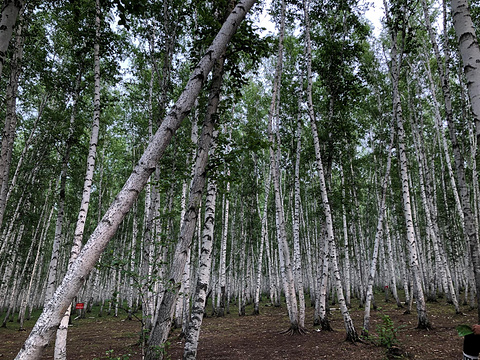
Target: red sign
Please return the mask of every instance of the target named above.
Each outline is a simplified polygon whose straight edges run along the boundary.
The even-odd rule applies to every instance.
[[[385,289],[388,289],[388,286],[385,286]]]
[[[84,309],[84,303],[77,303],[75,307],[77,309]]]

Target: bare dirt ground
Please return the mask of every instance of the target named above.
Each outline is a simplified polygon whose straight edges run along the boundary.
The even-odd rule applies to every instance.
[[[331,332],[320,331],[311,325],[313,309],[307,308],[307,334],[293,336],[281,334],[289,325],[285,307],[262,306],[260,316],[250,315],[239,317],[234,303],[230,306],[231,313],[224,318],[208,317],[204,319],[197,359],[226,359],[230,360],[251,359],[269,360],[286,359],[420,359],[428,360],[461,359],[462,349],[462,338],[458,336],[455,327],[461,324],[474,324],[476,320],[476,310],[470,310],[468,306],[462,306],[463,315],[456,315],[452,305],[447,305],[442,298],[436,303],[427,303],[428,313],[433,329],[428,331],[416,329],[417,322],[415,308],[411,314],[405,314],[405,309],[398,309],[394,303],[385,303],[379,294],[377,298],[378,309],[371,312],[371,333],[374,338],[386,314],[393,322],[393,328],[397,330],[398,346],[397,355],[402,353],[402,357],[395,357],[383,347],[375,345],[374,341],[368,340],[355,344],[345,342],[345,332],[341,315],[337,305],[331,305],[330,322],[335,331]],[[99,318],[89,313],[87,319],[79,319],[70,327],[67,352],[69,359],[103,359],[136,360],[142,358],[142,351],[138,343],[140,325],[139,321],[127,321],[123,315],[117,318],[109,316]],[[17,322],[9,322],[6,329],[0,329],[0,359],[13,359],[22,345],[33,325],[33,320],[27,324],[27,332],[19,332]],[[173,359],[182,359],[183,341],[180,336],[180,330],[176,329],[172,331],[167,349],[167,358]],[[363,324],[363,309],[359,309],[358,303],[353,303],[351,314],[358,332]],[[53,346],[49,344],[41,359],[53,359]],[[247,307],[247,314],[251,314],[251,309]]]

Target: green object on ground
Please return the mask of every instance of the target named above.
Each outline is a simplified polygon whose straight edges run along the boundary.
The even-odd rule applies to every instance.
[[[473,334],[473,330],[472,330],[471,326],[467,325],[460,325],[456,327],[456,331],[457,330],[459,336],[465,336],[471,334]]]

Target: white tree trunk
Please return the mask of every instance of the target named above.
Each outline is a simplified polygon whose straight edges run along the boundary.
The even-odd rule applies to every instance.
[[[156,347],[163,345],[167,339],[175,309],[175,305],[183,274],[187,260],[188,249],[190,248],[195,228],[205,183],[205,171],[208,160],[208,155],[213,135],[215,117],[220,99],[220,93],[223,77],[224,54],[219,54],[212,76],[212,83],[203,127],[198,149],[197,157],[195,165],[195,173],[190,191],[189,203],[181,230],[180,236],[175,249],[174,260],[168,276],[168,282],[161,302],[159,308],[155,323],[148,344],[147,355],[147,359],[157,359]]]
[[[34,240],[36,236],[38,229],[42,229],[33,267],[30,274],[30,279],[27,287],[26,292],[22,300],[19,313],[19,331],[24,331],[25,330],[23,326],[24,325],[25,313],[32,287],[39,264],[40,255],[41,253],[42,245],[45,239],[45,234],[49,227],[52,216],[53,215],[54,207],[52,206],[51,210],[48,216],[44,213],[46,213],[49,202],[48,200],[51,189],[51,183],[50,187],[46,197],[44,206],[41,213],[37,227],[35,231]]]
[[[23,51],[24,39],[22,33],[23,27],[22,23],[24,19],[20,19],[19,23],[16,27],[15,42],[10,69],[10,78],[7,86],[6,95],[6,114],[1,143],[0,158],[0,226],[2,225],[7,203],[6,203],[9,186],[9,176],[14,144],[16,136],[17,112],[16,107],[19,82],[19,78],[22,68]],[[0,65],[2,62],[2,53],[0,53]],[[3,17],[0,20],[0,25],[2,25]],[[5,29],[0,28],[0,32]]]
[[[268,245],[267,219],[268,221],[268,202],[270,190],[270,184],[271,174],[270,170],[267,176],[266,174],[266,179],[264,193],[264,204],[263,213],[261,216],[261,243],[260,245],[258,265],[256,277],[256,282],[254,302],[254,314],[260,314],[259,309],[261,286],[261,280],[264,248],[266,241]]]
[[[197,271],[197,279],[190,320],[186,337],[183,359],[196,359],[198,340],[205,310],[206,300],[210,277],[212,258],[212,252],[214,236],[215,212],[216,190],[216,181],[211,179],[208,184],[207,195],[206,200],[204,225],[202,239],[201,254]]]
[[[466,79],[472,114],[474,118],[476,130],[477,144],[479,143],[480,137],[480,47],[476,35],[476,31],[469,10],[468,0],[452,0],[451,4],[453,21],[459,44],[460,52],[464,67],[464,71]],[[477,293],[480,293],[480,252],[478,238],[470,237],[470,252],[473,268]],[[480,322],[480,296],[477,296],[478,319]],[[479,151],[477,145],[477,152],[476,157],[478,158]],[[471,205],[464,203],[464,208]]]
[[[398,308],[402,308],[403,307],[400,301],[397,290],[396,274],[394,262],[394,255],[391,238],[389,229],[389,225],[388,220],[385,226],[385,239],[387,248],[388,258],[388,264],[390,276],[390,290],[391,290],[395,300]],[[388,218],[388,211],[384,215],[387,220]]]
[[[94,110],[92,128],[88,155],[87,160],[87,167],[84,182],[81,203],[75,230],[73,244],[71,251],[69,263],[69,267],[77,258],[82,246],[83,235],[89,206],[90,201],[91,187],[93,180],[93,176],[97,151],[97,147],[99,132],[100,108],[100,59],[99,55],[100,29],[100,0],[96,0],[96,8],[95,27],[96,31],[94,49]],[[60,323],[56,336],[54,356],[55,360],[65,360],[67,356],[66,353],[66,347],[68,328],[71,306],[68,306],[66,311]]]
[[[300,166],[301,144],[302,129],[301,108],[301,97],[299,94],[298,105],[299,113],[297,117],[297,131],[296,135],[297,139],[296,157],[295,166],[294,195],[293,218],[293,229],[294,251],[294,267],[295,285],[296,285],[299,298],[298,300],[299,314],[298,316],[300,329],[305,327],[305,300],[303,278],[303,271],[301,261],[300,236],[300,205],[301,201],[300,192]]]
[[[343,169],[343,167],[340,163],[340,168],[342,191],[342,221],[343,229],[345,264],[344,270],[345,286],[345,298],[347,307],[350,307],[351,299],[351,290],[350,267],[350,260],[349,247],[348,230],[347,219],[345,205],[346,201],[345,180]]]
[[[162,156],[172,137],[191,108],[211,70],[214,62],[224,51],[231,38],[248,11],[256,0],[246,0],[237,4],[208,49],[205,55],[196,66],[184,90],[159,128],[127,181],[83,248],[77,259],[68,270],[62,282],[51,299],[46,305],[25,343],[15,359],[33,359],[38,358],[49,341],[67,308],[80,288],[85,278],[94,266],[108,242],[112,238],[121,222],[146,184],[158,161]],[[185,266],[181,266],[178,276],[172,273],[171,283],[175,284],[179,282]]]
[[[403,209],[406,226],[406,233],[410,259],[410,268],[412,272],[414,293],[417,303],[418,328],[422,328],[429,329],[431,326],[427,316],[427,312],[420,274],[421,273],[420,262],[418,255],[418,246],[416,238],[412,211],[408,168],[405,143],[405,133],[403,123],[403,118],[399,87],[400,70],[403,56],[403,49],[399,50],[397,48],[398,35],[399,29],[390,29],[391,43],[391,48],[390,55],[391,59],[390,72],[392,80],[393,90],[393,114],[396,120],[398,128],[397,132],[399,161],[401,177],[403,202]],[[384,0],[385,12],[388,21],[392,22],[385,0]]]
[[[288,244],[286,236],[285,221],[285,217],[281,192],[280,175],[280,152],[279,129],[278,123],[279,119],[279,105],[282,69],[283,63],[283,43],[285,28],[285,0],[283,0],[281,6],[280,29],[277,58],[270,110],[268,118],[268,133],[270,141],[270,159],[274,189],[275,201],[277,236],[280,264],[282,279],[290,322],[290,330],[293,332],[303,331],[299,326],[298,309],[293,271]],[[276,152],[273,146],[277,147]],[[277,123],[273,124],[274,119]]]
[[[6,61],[7,50],[17,19],[20,10],[23,6],[24,1],[16,0],[4,0],[1,8],[0,21],[0,79],[3,71],[3,66]]]
[[[363,327],[362,331],[366,337],[369,335],[370,325],[370,309],[373,296],[373,288],[377,266],[378,253],[380,241],[383,236],[384,218],[386,211],[386,206],[387,186],[389,182],[394,135],[393,127],[392,126],[390,144],[388,152],[385,174],[382,182],[381,197],[377,222],[377,227],[374,242],[374,246],[370,269],[367,287],[365,306]]]

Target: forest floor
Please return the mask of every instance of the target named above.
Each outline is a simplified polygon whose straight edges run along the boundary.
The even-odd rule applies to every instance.
[[[455,327],[462,324],[475,324],[477,311],[462,305],[462,315],[456,314],[452,305],[447,305],[442,298],[437,302],[427,304],[428,316],[434,328],[428,331],[416,329],[417,323],[415,304],[411,314],[405,314],[405,309],[397,308],[395,303],[382,301],[382,294],[376,294],[378,309],[371,312],[371,339],[354,344],[345,341],[345,331],[338,305],[331,305],[329,318],[334,331],[330,332],[321,331],[311,325],[314,309],[307,307],[307,333],[303,335],[289,335],[280,333],[288,328],[289,323],[285,307],[273,307],[262,304],[259,315],[253,316],[251,306],[246,309],[247,316],[237,316],[238,309],[232,304],[230,309],[231,313],[224,318],[204,317],[197,359],[226,359],[230,360],[249,359],[274,360],[279,359],[417,359],[428,360],[461,359],[463,338],[458,336]],[[140,322],[126,320],[124,315],[116,318],[112,316],[97,317],[93,311],[84,319],[75,320],[69,330],[67,353],[69,359],[109,360],[136,360],[142,358],[138,339],[140,331]],[[0,359],[13,359],[21,347],[33,325],[33,319],[27,323],[27,331],[19,332],[17,322],[9,322],[6,329],[0,327]],[[167,347],[167,359],[182,359],[183,342],[179,329],[173,329]],[[389,353],[386,348],[378,345],[378,334],[389,329],[396,333],[397,343]],[[354,302],[350,313],[359,334],[363,323],[363,310]],[[49,344],[41,359],[53,359],[53,346]],[[379,336],[385,340],[387,336]]]

